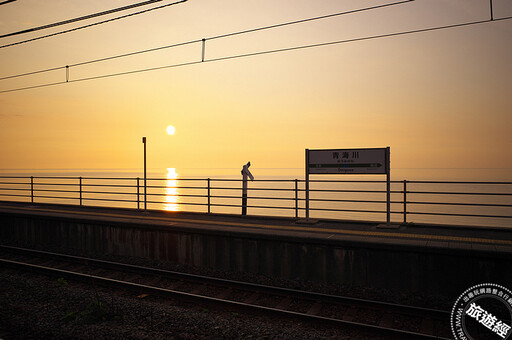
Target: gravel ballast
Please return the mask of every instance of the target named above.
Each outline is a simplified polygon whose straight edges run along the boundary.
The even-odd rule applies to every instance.
[[[254,315],[218,308],[193,305],[156,297],[141,297],[134,292],[121,292],[85,284],[7,269],[1,269],[0,274],[0,338],[7,339],[376,339],[375,336],[361,334],[353,329],[341,329],[337,327],[304,323],[300,321],[261,315]]]

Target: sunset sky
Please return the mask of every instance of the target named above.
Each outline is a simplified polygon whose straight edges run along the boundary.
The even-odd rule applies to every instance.
[[[149,168],[221,168],[240,167],[249,160],[256,168],[300,168],[304,166],[304,149],[391,147],[392,168],[510,168],[512,172],[512,19],[463,27],[211,62],[214,58],[482,20],[490,18],[488,0],[418,0],[408,3],[263,31],[206,41],[205,63],[6,93],[0,93],[0,169],[132,169],[141,167],[142,137],[147,136]],[[15,46],[0,48],[0,77],[74,64],[101,58],[301,19],[389,3],[394,1],[296,0],[190,0],[184,3],[120,20]],[[101,0],[19,0],[0,6],[0,35],[81,16],[141,1]],[[201,60],[201,42],[181,47],[70,68],[70,80]],[[162,5],[173,1],[163,1],[136,9],[34,32],[0,39],[3,45]],[[65,69],[52,72],[0,81],[0,91],[66,80]],[[494,0],[494,18],[512,17],[512,0]],[[174,135],[168,135],[166,129],[171,124],[177,129]]]

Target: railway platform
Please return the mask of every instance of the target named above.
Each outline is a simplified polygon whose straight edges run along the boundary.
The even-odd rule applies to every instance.
[[[407,224],[388,229],[379,227],[380,223],[330,220],[320,220],[313,224],[290,218],[271,218],[267,217],[138,210],[61,205],[0,202],[0,241],[4,244],[72,249],[90,255],[112,254],[122,256],[133,256],[223,270],[243,271],[286,278],[333,282],[352,285],[445,295],[458,294],[474,284],[490,282],[509,286],[512,281],[512,228],[451,226],[445,225]]]

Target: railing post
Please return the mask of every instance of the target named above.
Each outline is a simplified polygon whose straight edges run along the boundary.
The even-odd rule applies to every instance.
[[[32,175],[31,178],[31,203],[34,203],[34,179]]]
[[[80,175],[79,180],[79,203],[81,207],[82,205],[82,178]]]
[[[295,184],[295,218],[298,218],[298,180],[296,179],[294,180]]]
[[[208,178],[207,181],[207,197],[208,203],[207,201],[208,205],[208,214],[210,214],[211,210],[210,192],[211,187],[210,184],[210,178]]]
[[[407,223],[407,180],[404,180],[403,183],[403,222],[404,224]]]
[[[140,186],[139,182],[140,178],[138,176],[137,178],[137,210],[141,209],[140,208]]]

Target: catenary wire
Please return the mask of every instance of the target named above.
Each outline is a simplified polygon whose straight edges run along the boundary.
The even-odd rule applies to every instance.
[[[3,38],[23,34],[37,31],[50,28],[80,21],[93,18],[110,14],[126,10],[132,9],[137,7],[149,5],[154,3],[164,1],[162,0],[150,0],[141,2],[129,5],[108,10],[87,15],[54,23],[44,25],[23,30],[0,35],[0,38]]]
[[[75,82],[99,79],[104,78],[132,74],[177,67],[193,65],[208,62],[214,62],[240,58],[270,54],[298,50],[319,47],[354,42],[390,37],[439,30],[486,23],[493,21],[512,19],[512,16],[503,18],[491,20],[490,19],[479,21],[435,27],[415,30],[398,32],[386,34],[364,37],[341,40],[321,43],[297,46],[285,48],[242,54],[215,58],[182,63],[156,67],[129,71],[98,76],[71,80],[68,82]]]
[[[69,83],[100,79],[118,76],[145,72],[192,65],[210,62],[214,62],[261,55],[277,53],[296,50],[333,45],[391,37],[401,36],[411,34],[435,31],[487,23],[508,20],[512,19],[512,16],[500,18],[476,21],[428,28],[413,30],[356,38],[328,42],[291,47],[236,55],[222,57],[211,59],[201,60],[169,65],[135,70],[123,72],[69,80]],[[5,93],[63,84],[68,83],[65,81],[59,82],[30,86],[0,91],[0,93]]]
[[[0,5],[4,5],[9,3],[17,1],[18,0],[5,0],[7,1],[2,1],[1,0]]]
[[[160,9],[185,2],[189,0],[181,0],[176,2],[155,7],[141,11],[136,12],[121,16],[89,24],[70,29],[49,34],[37,37],[16,42],[3,45],[0,45],[0,48],[4,48],[8,47],[22,44],[42,39],[63,34],[91,27],[110,22],[141,14]]]
[[[249,33],[286,26],[333,17],[382,8],[414,1],[416,0],[405,0],[397,2],[376,6],[362,8],[354,10],[341,12],[298,20],[283,23],[260,27],[248,30],[233,32],[226,34],[205,38],[205,41]],[[181,43],[169,45],[127,53],[103,58],[67,65],[71,67],[79,66],[109,60],[146,53],[195,43],[203,40],[198,39]],[[65,66],[52,68],[4,77],[0,77],[0,80],[2,80],[19,77],[63,69]],[[0,46],[1,48],[5,46]]]

